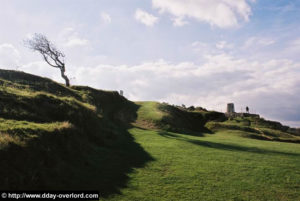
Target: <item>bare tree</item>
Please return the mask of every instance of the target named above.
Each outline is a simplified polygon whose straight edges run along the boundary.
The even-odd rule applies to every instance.
[[[70,82],[68,77],[65,74],[65,64],[64,59],[65,55],[63,53],[56,49],[56,47],[48,40],[46,36],[39,34],[36,33],[31,39],[25,41],[25,45],[29,48],[40,53],[43,57],[43,58],[50,66],[55,68],[59,68],[61,72],[61,77],[65,80],[66,86],[70,86]]]

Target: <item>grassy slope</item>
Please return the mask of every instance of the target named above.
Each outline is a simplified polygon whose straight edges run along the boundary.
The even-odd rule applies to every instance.
[[[253,117],[240,117],[222,122],[214,122],[212,121],[207,123],[206,126],[207,127],[211,130],[217,131],[220,130],[234,130],[247,131],[244,135],[244,137],[256,138],[257,139],[276,141],[289,142],[300,143],[300,136],[297,135],[289,132],[288,131],[286,126],[282,126],[280,123],[276,122],[268,121],[261,118]]]
[[[129,175],[131,179],[127,188],[122,189],[122,195],[113,196],[105,200],[207,200],[289,200],[293,201],[300,200],[300,148],[299,144],[263,141],[240,137],[245,132],[235,131],[224,131],[211,135],[205,135],[205,137],[193,136],[167,132],[136,129],[131,129],[130,131],[136,140],[155,160],[147,164],[145,168],[137,169]]]
[[[20,72],[0,70],[0,189],[28,190],[35,190],[44,189],[48,190],[79,189],[99,190],[103,196],[119,192],[119,188],[125,186],[128,179],[127,174],[132,171],[132,167],[141,167],[152,158],[133,140],[131,135],[127,132],[126,127],[131,120],[135,118],[136,105],[114,92],[97,90],[86,87],[79,87],[67,88],[62,85],[47,79]]]
[[[160,129],[170,131],[178,132],[182,132],[194,135],[201,135],[202,132],[206,131],[205,124],[208,120],[216,119],[220,118],[223,114],[215,112],[194,112],[186,110],[187,109],[177,107],[162,103],[154,102],[139,102],[135,103],[139,106],[137,113],[137,118],[135,124],[135,126],[147,129]]]

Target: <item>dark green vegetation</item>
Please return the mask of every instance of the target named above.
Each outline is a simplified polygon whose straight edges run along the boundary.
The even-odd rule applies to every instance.
[[[98,90],[82,86],[67,88],[51,80],[19,72],[0,70],[0,189],[38,190],[42,189],[51,190],[99,190],[103,200],[300,200],[300,151],[299,136],[292,130],[277,123],[254,117],[239,117],[228,120],[222,113],[207,111],[202,108],[186,108],[153,102],[130,102],[116,92]]]
[[[103,196],[113,193],[118,193],[120,188],[125,187],[128,179],[127,174],[137,167],[143,167],[146,162],[152,160],[151,156],[137,144],[127,130],[130,121],[134,122],[137,106],[115,92],[97,90],[87,87],[81,87],[67,88],[62,85],[47,79],[19,72],[0,70],[0,95],[0,189],[28,190],[51,189],[56,190],[79,189],[99,190]]]
[[[207,122],[206,127],[213,131],[226,130],[237,130],[244,131],[244,137],[248,137],[252,138],[265,140],[276,141],[289,142],[300,143],[300,135],[294,133],[290,131],[290,128],[286,126],[282,126],[279,122],[268,121],[258,117],[254,117],[248,116],[250,117],[238,117],[222,122]]]
[[[172,106],[164,103],[162,104],[155,102],[137,102],[139,109],[137,113],[137,119],[134,125],[137,127],[140,127],[148,129],[161,129],[169,131],[178,132],[183,132],[188,133],[194,135],[198,135],[202,132],[208,130],[204,126],[206,122],[213,120],[219,120],[225,118],[224,114],[216,112],[193,112],[183,108],[176,106]]]

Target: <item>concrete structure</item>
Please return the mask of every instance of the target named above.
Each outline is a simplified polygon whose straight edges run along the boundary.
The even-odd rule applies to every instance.
[[[234,104],[235,103],[228,103],[227,106],[227,113],[229,113],[230,114],[235,113]]]
[[[225,116],[229,118],[240,117],[255,117],[259,118],[260,116],[257,114],[253,114],[249,113],[249,109],[247,113],[239,112],[241,113],[236,113],[234,107],[234,103],[228,103],[227,106],[227,110],[225,114]]]
[[[124,96],[124,94],[123,90],[120,90],[119,94],[122,96]]]

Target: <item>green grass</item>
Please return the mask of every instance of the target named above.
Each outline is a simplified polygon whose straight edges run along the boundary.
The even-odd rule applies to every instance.
[[[129,130],[135,139],[155,160],[150,162],[143,168],[136,169],[129,175],[130,179],[128,186],[121,190],[121,194],[112,196],[103,200],[206,200],[269,200],[300,200],[300,145],[296,144],[255,140],[241,137],[243,133],[239,131],[224,131],[202,137],[192,136],[162,131],[156,131],[137,129],[136,128]]]
[[[138,111],[137,112],[137,118],[135,123],[133,124],[136,126],[142,127],[143,128],[147,128],[156,129],[161,127],[161,121],[163,120],[164,116],[167,116],[168,114],[158,109],[160,104],[157,102],[148,101],[146,102],[136,102],[136,103],[139,107]]]
[[[73,125],[68,122],[63,122],[41,123],[37,123],[25,121],[8,120],[6,119],[0,118],[0,150],[6,148],[8,148],[11,144],[15,145],[24,146],[23,147],[27,145],[28,141],[33,140],[40,137],[42,134],[49,133],[54,133],[61,132],[68,129],[73,129]]]
[[[217,122],[211,121],[206,124],[207,128],[213,131],[226,130],[238,130],[246,132],[243,136],[253,138],[265,140],[277,141],[288,142],[300,143],[300,136],[292,133],[288,132],[288,127],[282,125],[278,122],[274,122],[265,120],[261,118],[245,117],[238,117],[231,120],[227,120],[222,122]]]
[[[178,107],[169,105],[164,103],[152,102],[139,102],[135,103],[140,107],[137,110],[137,117],[136,121],[133,126],[149,129],[161,129],[171,131],[188,133],[194,135],[198,135],[201,131],[205,130],[204,125],[207,120],[206,118],[207,114],[205,114],[198,112],[189,111],[183,108]]]
[[[146,120],[151,121],[160,121],[162,120],[164,115],[168,115],[159,110],[159,104],[158,102],[154,102],[148,101],[150,102],[136,102],[140,107],[140,108],[137,113],[138,115],[138,119]]]

